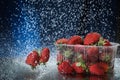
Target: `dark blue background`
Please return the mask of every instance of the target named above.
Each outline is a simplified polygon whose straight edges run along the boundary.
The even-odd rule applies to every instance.
[[[50,47],[50,49],[54,51],[53,44],[54,43],[56,39],[64,37],[68,38],[73,35],[80,35],[84,36],[88,33],[92,31],[99,32],[103,36],[113,42],[113,41],[116,42],[116,34],[117,30],[116,23],[115,17],[116,19],[116,10],[117,8],[115,6],[117,1],[113,0],[63,0],[10,0],[0,0],[0,56],[8,56],[25,55],[32,50],[36,48],[49,47]]]

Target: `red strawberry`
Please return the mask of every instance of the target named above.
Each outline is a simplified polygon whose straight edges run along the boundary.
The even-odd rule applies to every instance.
[[[72,66],[74,69],[76,73],[84,73],[85,72],[84,68],[81,63],[77,62],[75,63],[73,63]]]
[[[63,61],[64,57],[61,53],[58,53],[57,56],[57,63],[58,65]]]
[[[74,71],[69,62],[65,61],[62,62],[62,63],[58,65],[58,71],[63,74],[72,74]]]
[[[108,63],[111,62],[112,56],[112,54],[108,53],[101,53],[99,56],[99,58],[101,61],[108,62]]]
[[[111,43],[108,41],[110,40],[104,39],[104,43],[103,46],[111,46]]]
[[[107,52],[108,53],[112,54],[114,49],[115,48],[110,47],[106,47],[106,49],[104,48]]]
[[[104,62],[100,62],[99,64],[102,69],[103,67],[104,72],[107,72],[109,68],[109,65],[108,64]]]
[[[89,56],[93,56],[98,54],[99,52],[99,48],[94,46],[92,47],[91,47],[87,49],[87,53]]]
[[[105,69],[104,71],[103,67],[100,67],[102,66],[98,63],[94,64],[89,67],[89,70],[91,74],[100,75],[104,75],[105,73]]]
[[[78,44],[82,44],[82,40],[81,36],[75,35],[71,37],[69,38],[71,39],[69,39],[67,44],[72,44],[73,45]]]
[[[50,51],[49,48],[43,48],[41,52],[40,58],[39,61],[41,63],[46,63],[49,59],[50,55]]]
[[[31,65],[33,68],[36,67],[39,62],[39,56],[37,51],[33,51],[29,54],[28,55],[25,62],[27,63],[25,64]]]
[[[84,41],[84,45],[90,45],[94,44],[98,42],[101,36],[99,33],[95,32],[90,32],[92,33],[88,33],[85,38]]]
[[[82,45],[75,45],[74,48],[74,52],[77,53],[84,53],[85,47]]]
[[[107,63],[111,62],[112,57],[115,55],[113,54],[114,52],[112,47],[103,47],[101,53],[99,55],[99,59],[102,61],[109,62]]]
[[[92,62],[96,62],[98,59],[99,55],[99,51],[98,47],[93,47],[95,46],[88,48],[87,50],[88,60]]]
[[[56,44],[67,44],[68,40],[69,39],[63,38],[59,39],[56,41]]]

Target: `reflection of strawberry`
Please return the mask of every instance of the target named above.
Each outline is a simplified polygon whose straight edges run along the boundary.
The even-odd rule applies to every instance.
[[[63,74],[72,74],[73,72],[74,71],[69,62],[65,61],[62,62],[62,63],[58,65],[58,71]]]
[[[75,80],[87,80],[88,78],[86,75],[82,74],[76,74],[75,76]]]
[[[58,53],[57,56],[57,62],[58,66],[64,59],[64,56],[60,53]]]
[[[105,73],[106,72],[107,72],[109,67],[108,64],[107,64],[103,62],[99,62],[101,63],[96,63],[90,66],[89,69],[89,70],[91,74],[100,75],[104,75]]]
[[[73,45],[78,44],[82,44],[82,38],[80,36],[76,35],[73,36],[69,38],[71,39],[69,39],[67,44],[72,44]]]
[[[96,75],[91,75],[89,78],[89,80],[105,80],[104,77],[94,76]]]
[[[85,38],[84,41],[84,45],[90,45],[94,44],[98,42],[101,36],[99,33],[95,32],[90,32],[92,33],[88,33]]]
[[[56,44],[66,44],[68,41],[69,40],[65,38],[60,38],[62,39],[58,39],[56,42]]]
[[[43,48],[41,52],[39,62],[42,63],[46,63],[49,59],[50,55],[50,51],[49,48]]]
[[[84,73],[85,72],[84,67],[83,65],[85,65],[79,62],[75,62],[77,63],[73,63],[72,66],[74,69],[76,73]]]
[[[37,65],[39,61],[39,56],[37,51],[33,51],[29,54],[28,55],[26,59],[26,62],[29,66],[30,64],[32,68],[35,68]]]
[[[99,54],[99,49],[96,47],[91,47],[87,49],[88,60],[92,62],[96,62],[98,60]]]

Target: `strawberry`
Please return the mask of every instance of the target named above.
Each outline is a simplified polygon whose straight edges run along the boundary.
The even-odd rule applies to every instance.
[[[108,65],[105,63],[96,63],[94,64],[89,67],[90,74],[91,72],[91,74],[100,75],[104,75],[106,71],[107,73],[108,69]]]
[[[110,40],[104,39],[105,42],[103,46],[111,46],[111,43],[108,41]]]
[[[35,68],[39,62],[39,56],[37,51],[33,51],[29,54],[28,55],[25,62],[27,63],[25,64],[31,65],[32,68]]]
[[[78,44],[82,44],[82,40],[81,36],[75,35],[71,37],[69,38],[71,39],[69,39],[67,44],[71,44],[74,45]]]
[[[58,66],[64,59],[64,56],[60,53],[58,53],[57,56],[57,62]]]
[[[92,45],[98,42],[101,36],[99,33],[95,32],[90,32],[92,33],[88,33],[84,39],[84,45]]]
[[[105,39],[101,37],[100,38],[97,44],[99,46],[112,46],[109,40]]]
[[[100,75],[104,75],[105,73],[104,69],[101,67],[99,63],[96,63],[92,65],[89,67],[89,70],[91,74]]]
[[[68,40],[69,39],[63,38],[59,39],[56,41],[56,44],[67,44]]]
[[[77,53],[84,53],[85,47],[82,45],[74,45],[74,52]]]
[[[39,62],[42,63],[46,63],[49,59],[50,55],[50,51],[49,48],[43,48],[40,55]]]
[[[112,54],[108,53],[102,53],[99,55],[99,59],[102,61],[110,63],[108,62],[110,62],[112,58]]]
[[[91,47],[87,49],[87,53],[89,56],[93,56],[98,54],[99,52],[99,48],[94,46],[92,47]]]
[[[87,51],[88,60],[92,62],[96,62],[98,60],[99,54],[99,49],[98,48],[93,46],[93,47],[88,48]]]
[[[76,73],[84,73],[85,72],[84,67],[86,67],[82,65],[85,65],[80,63],[81,62],[75,62],[77,63],[73,63],[72,66]]]
[[[99,64],[102,69],[103,67],[104,72],[107,72],[109,68],[109,65],[108,64],[104,62],[100,62]]]
[[[58,71],[63,74],[72,74],[74,71],[69,62],[65,61],[62,62],[62,63],[58,65]]]
[[[101,53],[99,55],[99,59],[102,61],[109,63],[111,63],[111,60],[114,55],[113,52],[114,54],[113,48],[111,47],[103,47]]]

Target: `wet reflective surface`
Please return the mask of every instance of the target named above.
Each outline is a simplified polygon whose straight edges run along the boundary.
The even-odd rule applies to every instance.
[[[57,70],[57,66],[55,60],[55,58],[51,58],[49,62],[48,62],[46,66],[42,65],[40,66],[36,66],[38,67],[34,70],[31,70],[30,66],[26,65],[24,61],[25,61],[25,57],[19,57],[15,58],[0,58],[0,80],[87,80],[85,79],[90,80],[120,80],[120,62],[119,64],[120,59],[118,58],[115,59],[115,68],[114,72],[115,70],[114,74],[107,75],[103,76],[94,76],[78,75],[72,75],[74,76],[68,75],[63,75],[59,74]]]

